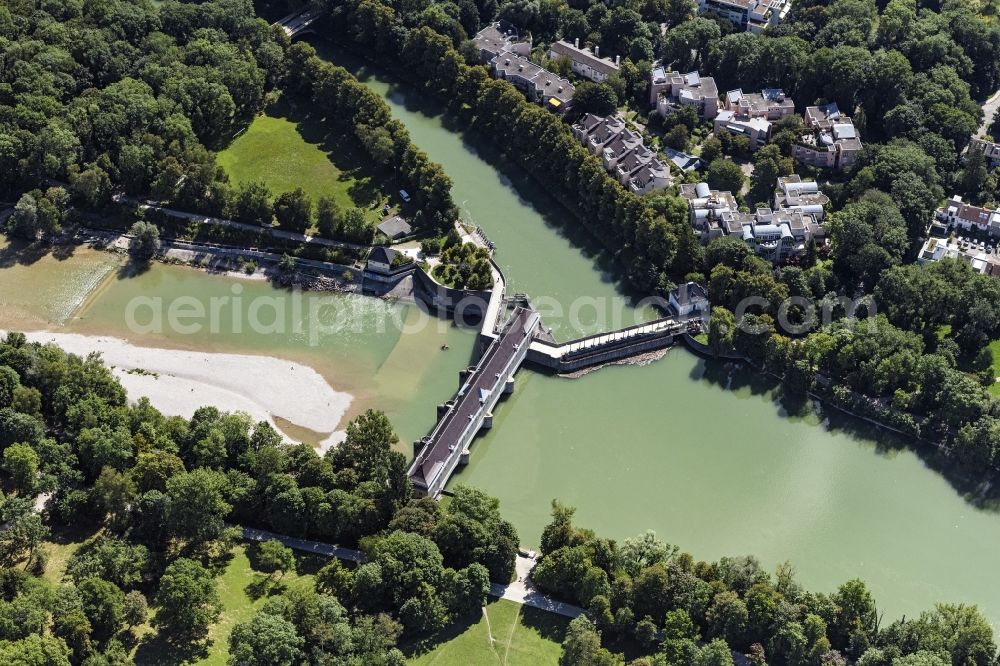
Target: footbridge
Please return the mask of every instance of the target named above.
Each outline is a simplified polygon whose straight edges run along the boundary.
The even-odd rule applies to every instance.
[[[323,15],[323,10],[306,8],[292,13],[273,24],[281,27],[289,38],[293,38],[311,30],[311,25]]]
[[[435,498],[439,496],[451,475],[465,456],[467,461],[469,444],[480,429],[492,427],[492,411],[502,394],[513,392],[513,375],[524,361],[540,322],[540,315],[529,307],[517,307],[503,326],[499,334],[488,346],[477,364],[463,372],[460,377],[461,386],[453,399],[438,408],[438,422],[430,434],[415,443],[415,457],[408,474],[417,493]]]

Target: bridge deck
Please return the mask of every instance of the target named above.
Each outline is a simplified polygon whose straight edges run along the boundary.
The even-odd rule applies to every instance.
[[[527,308],[518,308],[497,339],[492,342],[457,395],[455,404],[446,412],[432,432],[411,466],[409,473],[412,483],[434,497],[448,480],[441,478],[442,471],[449,477],[465,447],[478,430],[483,418],[496,402],[507,381],[522,362],[540,319],[536,312]]]
[[[292,13],[276,22],[275,25],[280,25],[289,37],[293,37],[305,30],[323,14],[322,10],[306,8],[300,11]]]

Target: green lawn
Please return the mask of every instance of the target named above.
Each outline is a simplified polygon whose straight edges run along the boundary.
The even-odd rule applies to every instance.
[[[332,196],[341,208],[359,207],[365,209],[373,220],[378,217],[379,209],[387,199],[378,173],[372,173],[370,164],[359,153],[357,146],[341,137],[331,137],[322,122],[301,115],[279,103],[271,108],[268,113],[255,118],[248,129],[217,155],[217,160],[235,185],[255,181],[266,183],[274,196],[301,187],[315,201],[322,196]]]
[[[540,666],[557,664],[568,619],[505,600],[494,600],[489,603],[484,612],[475,622],[452,626],[420,645],[411,647],[410,664],[422,666],[457,666],[499,664],[510,666]]]
[[[995,377],[1000,377],[1000,339],[991,341],[989,348],[992,353],[993,361],[993,372]],[[1000,383],[995,383],[989,387],[989,390],[992,395],[1000,397]]]
[[[233,549],[231,557],[216,580],[217,589],[223,606],[219,621],[212,625],[209,629],[207,642],[194,651],[185,650],[180,653],[158,638],[149,624],[135,629],[137,643],[133,658],[138,666],[148,665],[165,666],[169,664],[188,663],[216,666],[224,666],[228,658],[228,638],[234,625],[248,620],[265,602],[269,596],[280,594],[286,587],[309,586],[313,584],[314,573],[327,560],[314,556],[296,556],[298,572],[286,574],[280,581],[269,582],[266,576],[253,570],[245,546],[239,546]]]
[[[61,527],[53,530],[49,540],[44,542],[43,547],[47,554],[48,558],[44,574],[44,578],[55,584],[61,583],[69,561],[74,552],[88,539],[93,536],[93,531],[79,530]]]

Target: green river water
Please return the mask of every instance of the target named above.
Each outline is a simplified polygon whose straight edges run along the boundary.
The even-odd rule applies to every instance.
[[[553,497],[577,507],[577,523],[619,539],[650,529],[701,559],[755,553],[769,569],[788,559],[805,586],[827,592],[853,575],[866,579],[888,619],[914,614],[938,601],[976,603],[1000,627],[1000,580],[991,573],[1000,544],[1000,515],[967,504],[942,477],[884,434],[863,429],[855,422],[831,423],[809,408],[803,416],[789,416],[753,373],[710,365],[680,348],[648,366],[609,367],[577,379],[562,379],[524,370],[518,376],[514,394],[497,408],[493,429],[476,441],[471,462],[454,481],[476,485],[501,498],[504,513],[516,524],[526,545],[536,545]],[[24,266],[3,249],[0,277],[0,326],[114,335],[145,345],[271,355],[309,364],[336,388],[356,395],[352,413],[370,405],[387,411],[401,433],[403,449],[432,426],[435,406],[457,388],[457,371],[469,361],[475,336],[452,326],[417,325],[417,308],[360,297],[337,296],[334,305],[353,325],[312,345],[307,334],[294,332],[295,314],[287,315],[287,333],[238,333],[226,317],[217,332],[137,334],[126,328],[123,314],[132,298],[196,296],[201,300],[230,295],[238,283],[243,298],[294,298],[261,282],[214,276],[190,269],[157,265],[140,277],[116,278],[116,264],[108,255],[81,249],[68,259],[45,257]],[[386,99],[416,141],[454,179],[454,194],[466,218],[483,226],[494,243],[513,290],[525,291],[551,310],[542,313],[561,339],[650,316],[623,306],[592,307],[623,297],[599,251],[564,233],[565,213],[512,166],[462,135],[447,117],[412,93],[360,69],[357,62],[334,52],[327,55],[355,72]],[[408,323],[408,333],[378,323],[387,318]],[[572,317],[573,299],[580,295],[593,300]]]

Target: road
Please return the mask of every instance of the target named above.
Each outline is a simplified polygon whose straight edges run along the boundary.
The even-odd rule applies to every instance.
[[[233,259],[240,258],[258,261],[268,261],[276,264],[282,259],[281,255],[265,252],[259,250],[205,243],[195,243],[174,239],[161,239],[160,244],[160,253],[165,257],[188,263],[194,262],[208,256]],[[76,235],[76,240],[83,242],[103,242],[119,250],[128,251],[131,235],[86,228]],[[302,258],[295,258],[296,266],[314,268],[324,272],[342,275],[344,271],[354,271],[356,267]]]
[[[490,595],[567,617],[574,618],[583,613],[583,609],[551,598],[539,592],[532,584],[530,574],[538,560],[519,554],[516,563],[517,581],[506,585],[491,582]],[[320,542],[294,538],[254,528],[243,528],[243,538],[248,541],[259,542],[269,540],[275,540],[292,549],[328,557],[336,557],[358,563],[364,562],[365,557],[363,552]]]
[[[317,236],[304,234],[268,227],[264,227],[221,218],[216,218],[194,213],[148,204],[130,197],[120,197],[119,201],[136,205],[140,208],[146,210],[153,210],[173,217],[195,221],[201,223],[213,223],[256,233],[267,232],[271,237],[289,240],[307,245],[316,245],[341,249],[368,250],[371,246],[360,244],[331,240]]]
[[[1000,106],[1000,90],[999,90],[983,103],[982,107],[984,114],[983,123],[976,134],[976,138],[980,138],[988,133],[989,126],[991,125],[993,118]]]

